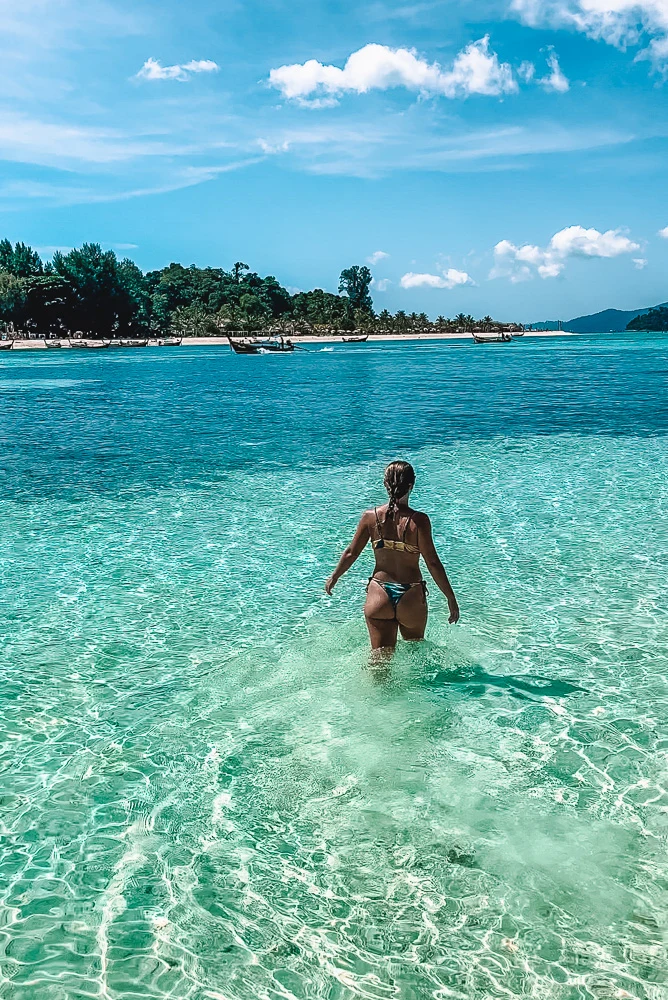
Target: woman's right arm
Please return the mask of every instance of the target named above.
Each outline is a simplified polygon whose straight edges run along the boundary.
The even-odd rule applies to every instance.
[[[367,544],[370,538],[370,533],[368,523],[368,512],[366,512],[360,520],[352,540],[343,552],[336,568],[325,584],[325,590],[328,595],[331,595],[333,589],[339,579],[347,572],[357,559]]]
[[[416,521],[419,530],[418,535],[420,552],[434,581],[447,599],[450,613],[449,621],[452,625],[460,619],[460,611],[456,597],[443,565],[434,545],[430,520],[426,514],[420,514]]]

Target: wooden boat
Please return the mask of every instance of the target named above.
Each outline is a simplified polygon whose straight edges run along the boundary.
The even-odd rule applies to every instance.
[[[160,346],[166,346],[170,347],[175,346],[181,346],[183,338],[167,337],[159,341]]]
[[[248,340],[235,340],[228,335],[228,340],[233,351],[238,354],[284,353],[292,353],[295,349],[293,343],[289,340],[270,341]]]
[[[60,340],[53,340],[45,339],[44,343],[47,349],[58,349],[62,348],[62,344],[61,344]]]
[[[8,340],[10,341],[0,341],[0,350],[8,350],[12,349],[13,345],[13,340]]]
[[[110,345],[110,341],[81,340],[78,339],[69,341],[71,348],[86,349],[99,349],[108,348]]]
[[[363,343],[367,341],[369,335],[368,334],[362,335],[343,336],[342,339],[344,343]]]
[[[144,339],[125,339],[120,341],[120,345],[126,347],[146,347],[148,344],[148,338]]]
[[[474,333],[471,334],[476,344],[497,343],[508,343],[512,342],[513,336],[508,333],[488,334]]]

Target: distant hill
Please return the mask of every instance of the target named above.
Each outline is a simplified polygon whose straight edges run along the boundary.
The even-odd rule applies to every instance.
[[[562,323],[562,329],[567,332],[588,333],[600,333],[625,330],[629,322],[638,316],[648,312],[651,308],[658,309],[668,304],[664,302],[661,306],[649,307],[628,311],[613,309],[604,310],[594,314],[579,317]],[[532,324],[535,329],[558,329],[558,320]]]

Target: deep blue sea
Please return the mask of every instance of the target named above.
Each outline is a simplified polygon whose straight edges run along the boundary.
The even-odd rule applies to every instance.
[[[668,994],[668,603],[668,335],[614,334],[594,337],[529,338],[503,346],[438,341],[317,347],[286,356],[238,357],[221,346],[0,353],[0,997],[4,1000],[349,1000],[486,1000],[496,998],[667,1000]],[[427,512],[462,609],[461,625],[448,627],[446,602],[433,585],[427,642],[399,647],[388,673],[371,669],[361,608],[372,559],[367,551],[328,599],[322,587],[364,508],[383,501],[382,468],[393,458],[408,458],[418,471],[413,503]]]

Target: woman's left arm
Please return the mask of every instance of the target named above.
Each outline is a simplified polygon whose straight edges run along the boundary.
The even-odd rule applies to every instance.
[[[325,584],[325,590],[330,596],[334,587],[338,581],[351,567],[365,548],[370,538],[370,533],[368,523],[368,511],[361,518],[351,541],[342,554],[336,568]]]

